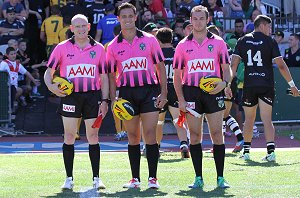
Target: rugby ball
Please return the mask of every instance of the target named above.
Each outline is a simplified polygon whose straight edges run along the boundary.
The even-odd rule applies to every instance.
[[[63,77],[58,77],[58,76],[52,79],[54,80],[51,82],[56,83],[58,82],[59,83],[58,86],[59,89],[64,91],[67,95],[69,95],[73,92],[74,88],[74,87],[73,83],[69,80]]]
[[[132,104],[128,101],[124,99],[120,99],[115,102],[114,101],[113,108],[113,112],[116,116],[117,117],[121,120],[131,120],[133,118],[134,114],[134,110]]]
[[[208,75],[210,76],[205,76],[200,79],[199,88],[208,93],[213,90],[216,86],[214,83],[218,82],[222,82],[222,79],[216,76]]]

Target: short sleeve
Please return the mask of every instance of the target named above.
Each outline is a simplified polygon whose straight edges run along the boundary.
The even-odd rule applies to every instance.
[[[183,45],[184,44],[179,43],[176,48],[175,51],[173,62],[173,67],[174,69],[178,69],[182,70],[184,67],[184,54],[182,49]]]
[[[59,68],[59,64],[61,56],[61,50],[62,46],[61,45],[57,45],[52,52],[48,61],[47,67],[57,70]]]
[[[163,61],[164,61],[165,58],[164,57],[163,53],[159,44],[156,38],[155,37],[151,37],[152,41],[151,40],[152,45],[151,52],[154,65],[155,64],[157,64]]]
[[[99,72],[100,74],[104,74],[107,73],[107,69],[106,58],[106,54],[104,48],[101,44],[99,44],[100,52],[99,68]]]
[[[223,64],[228,64],[230,63],[230,59],[227,46],[225,42],[222,40],[220,40],[220,53],[219,51],[220,59],[220,65]]]
[[[276,58],[281,56],[279,48],[277,43],[273,38],[272,41],[272,59]]]
[[[113,43],[110,43],[107,48],[106,56],[107,68],[108,73],[112,73],[116,72],[116,66],[117,62],[113,52],[113,48],[111,44]]]

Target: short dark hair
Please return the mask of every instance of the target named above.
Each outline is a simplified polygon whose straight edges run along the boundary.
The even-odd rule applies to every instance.
[[[136,15],[136,7],[130,3],[126,2],[124,3],[122,3],[118,8],[117,12],[117,16],[120,16],[120,11],[124,9],[127,9],[128,8],[133,10],[135,15]]]
[[[118,25],[114,26],[113,33],[115,35],[119,35],[121,31],[121,27],[120,24],[116,24]]]
[[[293,33],[289,36],[293,36],[298,40],[300,40],[300,38],[299,34],[295,33]]]
[[[60,13],[60,7],[58,5],[55,5],[51,6],[50,10],[51,8],[51,14],[54,15],[59,15]]]
[[[18,41],[18,45],[19,44],[23,42],[28,43],[28,40],[24,38],[20,38]]]
[[[238,23],[244,23],[242,19],[241,18],[237,18],[236,20],[235,18],[235,24]]]
[[[199,5],[194,7],[193,7],[191,11],[190,15],[192,18],[192,13],[196,12],[200,12],[204,11],[206,16],[206,19],[208,19],[209,13],[208,14],[208,9],[205,7],[201,5]]]
[[[268,24],[272,23],[272,22],[271,18],[265,15],[258,15],[254,21],[254,27],[257,28],[258,28],[260,24]]]
[[[207,27],[207,30],[214,34],[218,35],[219,36],[220,36],[220,32],[218,31],[220,31],[218,27],[214,25],[211,25]]]
[[[16,51],[16,49],[12,47],[8,47],[6,50],[6,52],[7,56],[10,52],[15,51]]]
[[[166,27],[162,27],[164,28],[161,28],[157,31],[156,36],[156,37],[160,42],[164,44],[168,43],[172,43],[173,33],[172,29]]]

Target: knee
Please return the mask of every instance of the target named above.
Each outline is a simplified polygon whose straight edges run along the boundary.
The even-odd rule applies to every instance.
[[[64,134],[64,142],[67,144],[74,144],[75,140],[75,134],[66,132]]]

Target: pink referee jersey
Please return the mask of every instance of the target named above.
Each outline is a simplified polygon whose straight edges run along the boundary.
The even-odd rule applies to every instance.
[[[181,83],[184,85],[199,87],[199,83],[202,76],[212,75],[217,76],[221,78],[221,64],[229,64],[229,57],[228,50],[225,43],[222,38],[209,32],[207,34],[207,38],[205,38],[201,45],[194,39],[192,34],[182,40],[177,46],[175,52],[173,64],[173,68],[176,69],[184,70],[183,82]]]
[[[74,37],[70,39],[62,42],[56,46],[51,55],[48,62],[47,66],[56,70],[59,69],[60,71],[60,76],[66,78],[70,80],[74,83],[74,92],[86,92],[92,90],[100,90],[101,84],[99,74],[107,73],[106,66],[106,59],[104,47],[89,36],[90,44],[86,48],[82,50],[75,42]]]
[[[161,49],[158,42],[154,36],[150,34],[141,31],[137,29],[137,34],[133,40],[132,44],[128,43],[123,37],[121,33],[108,45],[106,57],[107,61],[108,72],[111,73],[117,72],[117,87],[125,86],[132,87],[148,85],[154,84],[158,84],[158,81],[156,73],[156,68],[155,64],[157,64],[165,60]]]

